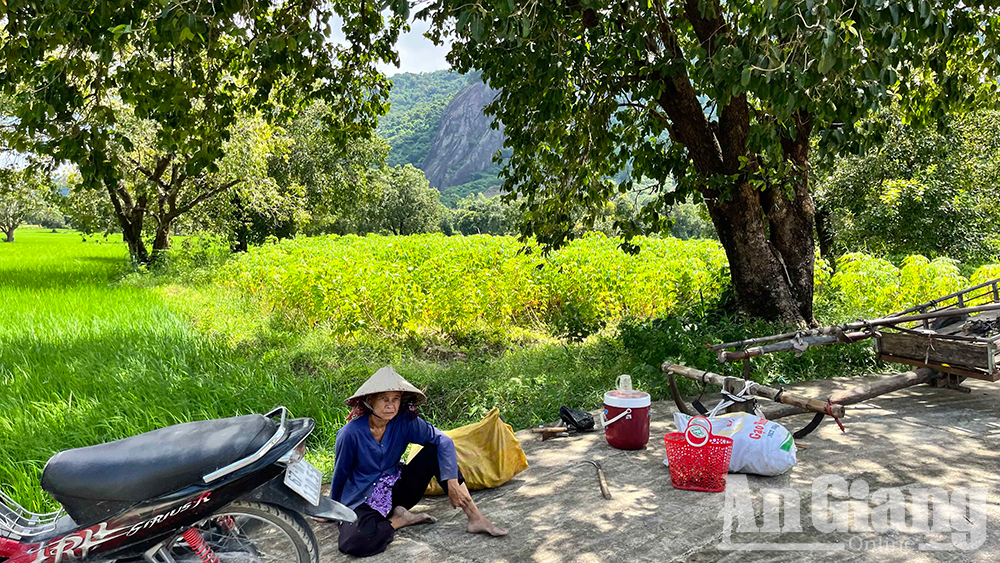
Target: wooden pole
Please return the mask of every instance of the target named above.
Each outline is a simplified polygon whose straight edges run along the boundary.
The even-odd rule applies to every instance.
[[[843,405],[851,405],[891,392],[929,382],[937,375],[936,371],[930,368],[920,368],[897,375],[874,381],[833,393],[829,398],[831,402]]]
[[[791,405],[785,405],[783,404],[776,407],[764,410],[765,417],[769,420],[777,420],[786,417],[810,412]]]
[[[806,397],[789,392],[753,383],[747,393],[773,400],[778,396],[778,402],[801,408],[808,411],[829,414],[837,418],[845,417],[845,410],[843,405],[827,403],[819,400]],[[705,382],[725,388],[727,380],[733,380],[742,386],[743,378],[727,377],[717,374],[674,364],[670,362],[664,362],[661,367],[662,371],[672,373],[692,380]]]
[[[920,368],[905,373],[871,382],[833,393],[830,397],[831,402],[846,406],[855,404],[888,393],[924,383],[931,383],[940,375],[930,368]],[[803,409],[788,405],[782,405],[778,407],[769,409],[765,414],[770,421],[807,412]]]
[[[753,338],[713,345],[706,345],[713,351],[717,351],[732,348],[740,348],[751,345],[778,341],[792,338],[802,333],[804,331],[798,331],[762,337]]]

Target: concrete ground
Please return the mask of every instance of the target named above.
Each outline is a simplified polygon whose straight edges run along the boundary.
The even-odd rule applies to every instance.
[[[438,523],[401,529],[385,552],[368,560],[373,563],[407,561],[465,562],[470,561],[741,561],[1000,561],[1000,509],[994,484],[1000,465],[1000,384],[968,380],[972,394],[921,386],[889,394],[848,409],[845,434],[828,418],[810,436],[798,441],[798,465],[780,477],[730,476],[726,494],[700,493],[673,489],[664,462],[663,434],[673,431],[673,402],[653,403],[650,442],[644,451],[619,451],[608,446],[601,431],[545,441],[527,431],[517,432],[531,467],[501,488],[472,493],[484,513],[511,532],[507,538],[493,538],[465,533],[465,516],[450,507],[446,497],[428,497],[414,509],[436,515]],[[796,490],[800,501],[784,504],[783,532],[749,532],[726,524],[724,505],[734,508],[750,496],[758,528],[774,529],[764,517],[762,488]],[[811,496],[814,481],[827,474],[851,484],[850,526],[845,533],[812,524],[813,502],[820,503],[822,518],[848,513],[848,497]],[[337,526],[313,523],[320,543],[323,563],[354,559],[337,552]],[[861,383],[861,379],[842,379],[789,385],[800,393],[818,397]],[[875,523],[903,514],[885,510],[887,497],[875,490],[891,488],[904,491],[899,502],[907,517],[902,529],[887,529]],[[979,511],[959,512],[962,489],[985,488]],[[593,467],[579,463],[588,459],[602,463],[614,499],[602,499]],[[931,498],[941,499],[927,518],[917,501],[932,486]],[[806,424],[812,415],[800,415],[780,421],[793,432]]]

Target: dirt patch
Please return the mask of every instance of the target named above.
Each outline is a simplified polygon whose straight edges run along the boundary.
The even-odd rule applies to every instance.
[[[424,355],[431,360],[439,362],[454,361],[465,361],[467,358],[467,354],[463,351],[437,345],[433,345],[425,348]]]

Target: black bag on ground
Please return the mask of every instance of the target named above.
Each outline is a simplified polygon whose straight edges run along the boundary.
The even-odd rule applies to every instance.
[[[586,431],[593,430],[595,425],[594,417],[589,413],[585,411],[575,409],[571,409],[565,406],[561,406],[559,412],[561,420],[570,427],[574,428],[578,431]]]

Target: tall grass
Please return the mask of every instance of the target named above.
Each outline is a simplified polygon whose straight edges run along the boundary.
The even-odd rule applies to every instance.
[[[942,256],[932,260],[920,255],[911,255],[904,258],[898,266],[885,259],[859,253],[850,253],[839,258],[837,271],[816,295],[817,309],[824,314],[829,322],[890,314],[952,293],[967,287],[1000,277],[1000,264],[982,265],[975,269],[970,277],[964,277],[959,262]]]
[[[62,449],[104,442],[179,422],[258,412],[282,403],[290,407],[293,413],[316,417],[322,429],[337,425],[337,413],[326,408],[332,387],[325,381],[295,377],[287,367],[260,361],[200,334],[154,290],[115,284],[127,263],[127,251],[121,243],[83,243],[78,235],[49,233],[20,229],[16,243],[0,245],[0,300],[4,305],[4,322],[0,324],[0,379],[4,391],[0,396],[0,487],[30,507],[51,506],[51,500],[37,488],[40,471],[48,457]]]

